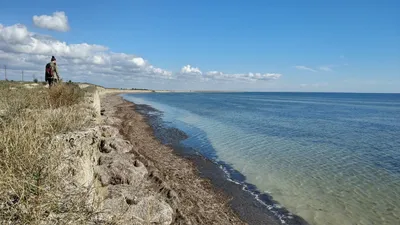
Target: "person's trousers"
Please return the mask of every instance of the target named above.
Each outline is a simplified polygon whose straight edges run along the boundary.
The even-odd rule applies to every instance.
[[[56,84],[54,83],[57,83],[57,79],[51,79],[51,78],[47,80],[49,85],[49,87],[50,87]]]

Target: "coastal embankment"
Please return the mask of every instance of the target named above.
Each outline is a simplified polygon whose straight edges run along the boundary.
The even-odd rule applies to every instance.
[[[245,224],[228,205],[229,200],[226,195],[215,190],[209,181],[199,177],[191,161],[182,158],[173,153],[173,149],[158,142],[141,115],[132,110],[132,104],[124,101],[112,91],[91,85],[83,87],[73,84],[65,84],[49,89],[42,85],[35,85],[30,88],[6,82],[1,85],[2,109],[0,121],[1,143],[0,218],[1,224],[180,224]]]

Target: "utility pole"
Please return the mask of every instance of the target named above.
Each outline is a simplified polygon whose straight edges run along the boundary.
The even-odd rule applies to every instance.
[[[7,80],[7,75],[6,71],[7,69],[6,65],[4,65],[5,76],[5,80]]]
[[[22,81],[24,81],[24,71],[22,69]]]

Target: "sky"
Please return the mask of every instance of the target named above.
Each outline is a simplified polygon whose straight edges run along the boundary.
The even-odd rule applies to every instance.
[[[24,80],[44,79],[44,67],[53,54],[56,58],[64,81],[89,82],[108,87],[135,88],[145,88],[161,90],[208,90],[340,92],[400,92],[400,1],[388,0],[371,1],[343,0],[268,1],[206,0],[196,1],[178,0],[170,1],[164,0],[94,1],[90,0],[46,1],[39,0],[29,1],[14,0],[2,2],[0,9],[0,79],[4,79],[3,65],[7,65],[7,79],[20,81],[24,70]]]

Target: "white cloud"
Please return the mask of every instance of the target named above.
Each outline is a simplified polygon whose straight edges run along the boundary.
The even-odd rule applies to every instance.
[[[224,74],[222,72],[216,71],[208,71],[206,74],[206,75],[211,76],[221,76]]]
[[[183,67],[182,66],[181,73],[184,74],[188,74],[201,75],[202,73],[202,71],[198,68],[196,67],[192,67],[191,65],[187,65]]]
[[[329,67],[331,66],[320,66],[319,69],[323,71],[329,72],[334,71]]]
[[[46,29],[51,30],[63,32],[69,31],[70,28],[68,22],[68,18],[65,14],[65,12],[55,12],[51,15],[53,16],[46,15],[36,16],[38,15],[33,16],[33,22],[35,26]]]
[[[38,78],[43,78],[45,64],[50,61],[51,56],[55,56],[59,65],[61,77],[65,80],[71,79],[75,81],[91,82],[107,86],[127,87],[140,85],[145,88],[151,88],[158,85],[158,87],[167,88],[166,86],[177,88],[183,88],[182,84],[188,83],[199,88],[199,83],[204,83],[205,90],[213,85],[216,87],[223,82],[228,86],[234,86],[235,82],[262,81],[274,80],[279,78],[282,74],[274,73],[251,73],[229,74],[217,71],[202,72],[200,68],[189,65],[184,66],[176,73],[154,66],[147,60],[137,55],[112,52],[107,46],[84,43],[73,44],[58,40],[50,36],[30,32],[25,25],[19,24],[8,26],[0,24],[0,61],[7,65],[9,78],[16,80],[21,78],[21,70],[24,70],[27,77],[34,75]]]
[[[12,26],[6,27],[2,25],[0,27],[0,32],[1,30],[0,36],[0,40],[6,41],[9,43],[14,45],[26,43],[26,37],[27,37],[29,33],[27,29],[24,25],[20,24],[17,24]]]
[[[319,66],[318,69],[319,70],[327,72],[329,72],[333,71],[331,67],[335,67],[333,65],[330,65],[326,66]],[[305,70],[313,72],[317,72],[317,70],[309,67],[303,66],[295,66],[296,69],[301,70]]]
[[[226,74],[222,72],[216,71],[210,71],[206,73],[206,76],[219,80],[240,80],[247,81],[266,80],[273,80],[278,79],[281,75],[282,74],[272,73],[268,73],[264,74],[258,73],[250,73],[230,74]]]
[[[313,72],[317,72],[317,71],[311,68],[304,66],[295,66],[296,69],[301,70],[305,70]]]
[[[320,83],[304,84],[300,84],[300,87],[303,88],[309,87],[313,88],[317,88],[324,87],[328,86],[328,83],[324,82],[325,83]]]
[[[93,63],[100,65],[104,65],[106,63],[104,58],[98,55],[94,55],[96,56],[93,56]],[[75,61],[78,62],[80,61]]]
[[[105,46],[84,43],[78,44],[68,44],[49,37],[29,32],[26,26],[19,24],[9,26],[0,25],[0,57],[5,59],[10,68],[19,68],[36,70],[40,75],[43,65],[49,61],[52,55],[56,57],[61,69],[61,76],[69,74],[74,75],[87,75],[90,71],[94,74],[105,74],[108,76],[113,76],[124,77],[129,79],[133,77],[167,78],[168,79],[172,76],[171,72],[155,67],[142,58],[137,56],[123,53],[116,53],[112,52]]]
[[[260,73],[249,73],[229,74],[218,71],[208,71],[204,73],[198,68],[197,67],[193,67],[189,65],[185,65],[187,66],[182,67],[180,74],[181,74],[180,78],[183,79],[198,79],[202,81],[208,81],[212,80],[217,81],[252,81],[263,80],[265,81],[278,79],[281,75],[282,74],[272,73],[268,73],[264,74]]]
[[[133,63],[140,67],[144,66],[145,64],[145,62],[143,58],[139,57],[137,58],[133,58],[132,61]]]
[[[72,44],[68,45],[67,43],[29,32],[27,29],[27,27],[21,24],[18,24],[10,26],[4,27],[5,26],[0,27],[0,49],[16,53],[22,53],[42,55],[50,55],[48,54],[61,55],[71,58],[79,57],[80,58],[93,56],[94,54],[108,50],[108,48],[104,46],[98,45],[90,45],[86,43],[78,44]]]

